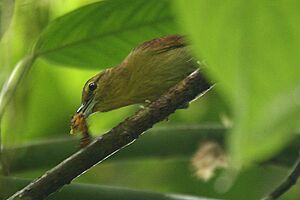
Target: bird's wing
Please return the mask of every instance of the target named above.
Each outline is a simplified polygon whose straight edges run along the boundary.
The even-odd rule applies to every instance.
[[[158,54],[169,52],[169,51],[177,49],[182,49],[187,46],[187,44],[184,37],[179,35],[169,35],[171,36],[167,36],[150,40],[143,43],[134,48],[129,54],[123,61],[121,65],[128,67],[126,68],[136,67],[140,65],[144,65],[148,60],[149,59]],[[140,61],[142,61],[145,63],[140,63]]]
[[[129,73],[128,87],[132,91],[128,91],[128,95],[134,98],[143,100],[146,99],[152,100],[156,98],[169,88],[177,83],[199,67],[193,58],[189,48],[186,44],[184,37],[177,35],[172,35],[147,41],[133,49],[131,53],[126,57],[120,66]]]

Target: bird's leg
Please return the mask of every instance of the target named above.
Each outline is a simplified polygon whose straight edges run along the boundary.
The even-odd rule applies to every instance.
[[[80,145],[79,143],[80,148],[84,148],[85,147],[89,144],[90,144],[90,143],[92,140],[92,138],[89,133],[83,134],[85,133],[81,134],[84,136],[80,139]]]
[[[151,101],[149,100],[145,100],[144,103],[139,105],[140,109],[143,109],[151,104]]]

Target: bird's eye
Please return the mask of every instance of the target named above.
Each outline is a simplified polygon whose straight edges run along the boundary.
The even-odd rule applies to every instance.
[[[97,87],[97,85],[96,84],[92,82],[92,83],[89,84],[89,89],[90,91],[94,91]]]

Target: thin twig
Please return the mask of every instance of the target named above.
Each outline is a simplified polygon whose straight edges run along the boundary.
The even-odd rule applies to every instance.
[[[41,177],[34,181],[8,199],[13,200],[17,199],[19,200],[24,199],[28,200],[33,199],[43,199],[60,188],[69,183],[75,178],[83,173],[93,166],[102,161],[124,147],[130,144],[135,140],[145,131],[150,128],[156,123],[163,120],[171,114],[178,108],[184,104],[192,100],[209,89],[210,85],[201,75],[198,70],[179,83],[147,107],[138,111],[132,116],[126,119],[107,133],[95,140],[85,148],[80,150],[46,173]]]
[[[293,186],[296,184],[298,179],[300,175],[300,153],[299,156],[292,170],[283,182],[277,187],[266,197],[262,200],[274,200],[280,197],[281,196],[286,192]]]

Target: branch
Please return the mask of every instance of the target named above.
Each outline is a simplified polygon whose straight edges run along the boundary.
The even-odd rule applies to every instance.
[[[150,128],[156,123],[163,120],[175,111],[179,107],[197,97],[198,95],[203,94],[210,88],[210,84],[203,78],[198,70],[197,70],[175,86],[147,107],[138,111],[132,116],[126,119],[107,133],[95,140],[85,148],[80,150],[46,173],[41,177],[34,181],[8,199],[10,200],[33,199],[43,199],[63,186],[70,183],[75,178],[80,175],[93,166],[102,161],[124,147],[130,144],[135,140],[145,131]]]
[[[281,196],[291,188],[291,187],[295,185],[300,175],[300,154],[291,172],[282,183],[271,192],[268,196],[263,199],[266,200],[274,200],[280,197]]]

